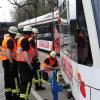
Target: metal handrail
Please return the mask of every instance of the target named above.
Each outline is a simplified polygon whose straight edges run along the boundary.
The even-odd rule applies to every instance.
[[[89,87],[90,88],[95,90],[100,91],[100,89],[95,88],[95,87],[85,84],[85,86]],[[79,83],[80,83],[74,76],[73,79],[74,79]]]
[[[92,90],[92,89],[95,90],[100,91],[100,89],[94,87],[86,84],[83,84],[88,87],[89,87],[90,91],[90,100],[92,100],[91,96]],[[79,82],[75,77],[72,78],[75,80],[80,84],[80,80]]]

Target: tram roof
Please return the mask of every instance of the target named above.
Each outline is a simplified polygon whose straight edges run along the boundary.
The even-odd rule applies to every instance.
[[[20,28],[27,25],[32,25],[30,26],[35,25],[42,24],[46,23],[51,22],[54,20],[54,21],[57,21],[59,17],[59,11],[57,10],[53,13],[53,12],[40,16],[36,18],[31,19],[20,23],[18,25],[19,29]],[[53,15],[54,13],[54,18],[53,20]]]

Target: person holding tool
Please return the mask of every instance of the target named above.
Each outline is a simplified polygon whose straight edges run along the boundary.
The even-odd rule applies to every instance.
[[[51,51],[50,54],[44,61],[41,65],[42,76],[44,80],[48,81],[52,76],[52,72],[54,68],[55,70],[57,68],[58,70],[58,61],[56,57],[56,52],[55,51]]]

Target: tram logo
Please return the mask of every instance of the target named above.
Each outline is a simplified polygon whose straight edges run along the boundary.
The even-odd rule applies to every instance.
[[[77,73],[77,78],[79,82],[79,88],[81,93],[84,98],[86,98],[86,92],[85,85],[84,81],[83,81],[80,73],[78,69],[77,71],[76,75]]]

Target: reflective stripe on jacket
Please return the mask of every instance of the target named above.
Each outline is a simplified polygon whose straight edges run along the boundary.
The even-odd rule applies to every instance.
[[[9,36],[5,37],[2,43],[2,46],[0,52],[0,60],[7,60],[8,59],[7,54],[7,48],[8,50],[7,45],[8,40],[13,39],[8,35]],[[13,59],[16,59],[16,43],[14,41],[14,48],[12,50],[11,55]]]
[[[24,55],[24,50],[23,52],[21,45],[21,41],[26,37],[23,36],[19,38],[17,44],[17,61],[22,62],[26,62],[26,59]],[[31,45],[28,51],[29,56],[30,60],[31,63],[32,61],[33,55],[33,51]]]

